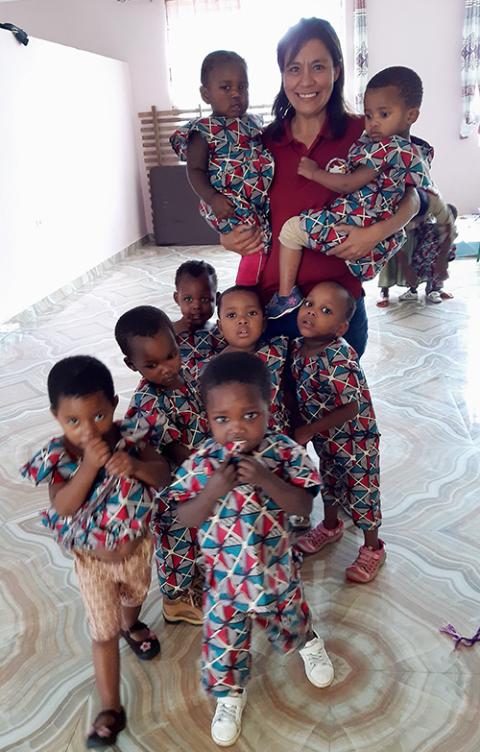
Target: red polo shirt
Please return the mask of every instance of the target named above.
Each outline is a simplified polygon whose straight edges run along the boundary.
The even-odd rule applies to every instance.
[[[279,245],[278,236],[285,221],[306,209],[320,209],[327,205],[337,195],[329,190],[297,174],[297,169],[300,158],[306,156],[316,161],[322,169],[334,157],[346,158],[350,147],[363,131],[364,119],[356,116],[349,116],[345,135],[341,138],[333,138],[326,123],[311,146],[307,147],[293,138],[289,121],[285,123],[284,135],[280,141],[273,141],[266,132],[265,137],[265,144],[274,156],[275,172],[270,192],[272,236],[272,247],[259,283],[266,301],[279,289]],[[349,272],[345,262],[334,257],[304,249],[297,282],[304,292],[308,292],[319,281],[336,281],[350,291],[356,299],[360,298],[362,291],[361,283]]]

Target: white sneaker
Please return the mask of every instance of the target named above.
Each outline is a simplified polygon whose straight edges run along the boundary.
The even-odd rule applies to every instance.
[[[442,302],[442,298],[439,291],[434,290],[432,291],[426,295],[426,301],[432,303],[437,304]]]
[[[328,687],[333,681],[334,677],[334,668],[324,646],[324,641],[318,636],[306,643],[304,647],[299,651],[305,667],[305,672],[310,682],[317,687],[322,688]]]
[[[242,693],[218,698],[215,714],[212,721],[211,728],[211,735],[214,742],[220,746],[229,746],[235,743],[239,736],[241,731],[241,720],[247,697],[247,693],[245,688]]]
[[[401,302],[411,302],[418,301],[418,292],[414,292],[409,289],[404,293],[400,295],[399,294],[398,300]]]

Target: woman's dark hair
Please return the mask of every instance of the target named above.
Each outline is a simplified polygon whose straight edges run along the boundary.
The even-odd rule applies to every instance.
[[[115,405],[115,392],[111,373],[105,365],[94,357],[83,355],[79,355],[65,358],[56,363],[50,371],[48,376],[47,385],[50,403],[52,410],[57,411],[59,402],[62,397],[86,397],[101,391],[108,401]]]
[[[339,75],[334,84],[332,93],[327,106],[330,127],[334,138],[341,138],[345,133],[347,126],[347,111],[344,100],[344,65],[343,56],[338,36],[329,22],[323,19],[313,17],[309,19],[303,18],[294,26],[289,29],[279,42],[277,48],[277,61],[282,74],[290,61],[306,43],[313,39],[317,39],[325,45],[332,59],[334,67],[339,67]],[[284,131],[284,120],[291,120],[295,113],[286,96],[282,82],[280,90],[275,99],[272,110],[275,119],[266,129],[268,134],[275,140],[280,140]]]
[[[202,401],[206,405],[209,391],[216,387],[237,383],[257,388],[263,401],[270,405],[271,395],[271,379],[269,369],[258,356],[250,353],[231,351],[233,352],[222,353],[210,360],[201,373],[200,380],[200,393]]]

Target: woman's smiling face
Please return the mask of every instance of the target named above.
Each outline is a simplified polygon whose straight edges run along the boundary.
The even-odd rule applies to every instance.
[[[314,38],[305,43],[294,56],[287,55],[287,61],[282,76],[284,90],[287,97],[296,114],[308,116],[315,116],[321,114],[325,109],[330,99],[335,82],[340,72],[340,68],[334,66],[333,60],[326,46],[318,39]]]

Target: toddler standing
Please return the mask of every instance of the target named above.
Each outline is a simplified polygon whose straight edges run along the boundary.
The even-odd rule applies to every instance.
[[[262,340],[265,324],[263,307],[258,290],[254,287],[235,285],[224,291],[219,298],[218,307],[218,325],[226,343],[225,351],[237,351],[256,354],[265,364],[269,370],[272,386],[270,405],[269,429],[281,433],[290,434],[290,420],[285,398],[285,367],[288,354],[288,337],[278,336],[268,340]]]
[[[251,630],[254,622],[266,630],[272,644],[285,652],[299,649],[308,679],[317,687],[327,687],[333,680],[334,672],[321,638],[313,631],[310,612],[305,600],[297,564],[290,543],[289,514],[308,514],[319,487],[319,477],[304,449],[286,436],[267,432],[271,385],[268,370],[258,357],[244,352],[227,352],[215,357],[202,372],[201,387],[212,435],[181,467],[170,490],[170,498],[178,507],[178,518],[185,524],[199,526],[199,540],[206,572],[202,656],[202,684],[218,701],[211,727],[212,739],[221,746],[232,745],[239,736],[251,661]]]
[[[125,417],[141,425],[147,424],[151,429],[151,440],[155,447],[166,454],[175,469],[208,436],[208,425],[205,412],[199,398],[195,371],[182,365],[173,326],[164,312],[152,306],[139,306],[128,311],[121,316],[115,327],[115,338],[125,357],[124,361],[130,369],[141,374],[142,378],[133,395]],[[161,591],[163,595],[163,614],[167,622],[183,621],[200,626],[202,618],[198,592],[194,585],[198,552],[195,529],[189,529],[179,525],[165,506],[163,497],[158,497],[159,506],[155,520],[155,558]]]
[[[180,309],[182,316],[173,325],[179,347],[181,360],[184,366],[190,369],[199,368],[224,347],[225,343],[217,327],[210,322],[214,312],[219,295],[217,291],[217,277],[214,267],[202,260],[190,260],[180,265],[175,274],[175,288],[174,299]]]
[[[188,178],[193,189],[200,198],[200,213],[212,228],[222,233],[230,232],[236,225],[249,225],[262,228],[263,248],[256,253],[242,257],[237,274],[237,282],[248,285],[257,284],[271,240],[268,190],[273,178],[274,159],[262,144],[262,127],[259,119],[247,113],[248,103],[248,79],[246,61],[234,52],[219,50],[209,54],[202,63],[200,93],[203,100],[212,107],[212,115],[190,121],[171,136],[171,145],[182,161],[186,161]]]
[[[385,560],[385,545],[377,536],[381,521],[379,478],[379,433],[367,383],[355,352],[343,338],[355,309],[355,301],[345,289],[336,283],[326,282],[315,285],[299,309],[297,322],[302,338],[295,340],[292,349],[292,374],[296,384],[298,407],[304,424],[295,431],[295,439],[303,445],[311,440],[319,457],[325,518],[320,524],[297,541],[298,548],[305,553],[314,554],[328,544],[339,541],[343,534],[343,523],[338,517],[338,504],[345,500],[351,510],[353,522],[363,532],[364,540],[357,558],[346,570],[347,579],[364,584],[374,579]]]
[[[48,374],[48,388],[51,410],[64,433],[53,439],[22,468],[21,473],[37,484],[48,483],[51,506],[43,515],[43,522],[54,531],[58,542],[72,553],[81,594],[88,617],[92,642],[96,683],[102,707],[87,738],[87,748],[114,745],[119,732],[126,727],[126,714],[120,702],[120,674],[119,635],[123,636],[137,656],[147,661],[159,654],[160,646],[156,637],[138,617],[151,580],[152,543],[148,533],[153,504],[152,491],[171,482],[167,463],[145,440],[145,432],[133,431],[131,425],[114,421],[114,412],[118,402],[110,373],[102,363],[90,356],[75,356],[59,361]]]

